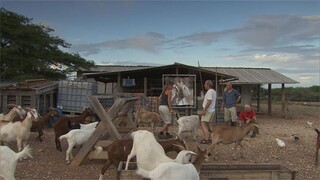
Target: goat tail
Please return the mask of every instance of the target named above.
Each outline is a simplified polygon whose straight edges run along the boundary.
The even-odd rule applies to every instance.
[[[94,153],[97,155],[98,154],[100,154],[103,150],[104,149],[100,146],[96,146],[98,147],[95,147]]]
[[[68,135],[69,134],[63,134],[65,135],[61,135],[59,138],[60,142],[62,139],[67,139]]]
[[[152,178],[151,175],[151,171],[148,171],[144,169],[138,167],[137,171],[136,172],[137,174],[145,178]]]
[[[28,144],[23,150],[17,153],[16,154],[16,158],[17,160],[22,158],[26,157],[30,156],[28,157],[32,158],[31,149]]]
[[[320,132],[316,127],[315,130],[316,131],[319,136],[320,134]]]

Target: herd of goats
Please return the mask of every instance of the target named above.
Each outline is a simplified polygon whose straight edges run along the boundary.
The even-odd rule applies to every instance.
[[[109,145],[105,147],[95,147],[95,153],[98,154],[102,151],[108,152],[108,159],[100,171],[100,179],[103,179],[104,174],[111,165],[118,167],[121,161],[126,161],[126,170],[128,170],[129,163],[132,158],[136,156],[137,169],[136,173],[144,177],[154,179],[188,179],[192,180],[199,179],[200,168],[203,162],[208,160],[214,149],[215,145],[220,143],[225,144],[236,143],[234,148],[241,147],[241,142],[246,135],[251,131],[258,133],[259,129],[257,125],[253,123],[247,124],[241,127],[235,126],[216,125],[211,132],[211,137],[212,143],[203,150],[198,147],[198,153],[190,151],[187,145],[180,135],[183,132],[191,132],[194,140],[196,140],[196,132],[199,126],[199,115],[182,116],[177,120],[178,128],[177,138],[161,141],[156,140],[154,133],[146,130],[138,130],[131,133],[131,139],[125,139],[115,140]],[[66,152],[66,162],[69,163],[73,159],[72,148],[77,145],[82,145],[88,140],[95,130],[99,122],[86,123],[86,118],[95,114],[90,108],[83,108],[81,115],[72,116],[60,115],[58,111],[54,108],[50,108],[48,112],[41,116],[36,109],[28,108],[24,108],[14,105],[8,105],[11,110],[6,114],[0,114],[0,140],[1,144],[0,149],[0,177],[11,180],[15,178],[15,171],[17,163],[20,159],[31,157],[31,148],[26,144],[31,132],[39,132],[38,140],[42,142],[43,129],[52,117],[60,116],[54,123],[53,127],[55,135],[56,150],[62,151],[60,141],[65,138],[68,143],[68,148]],[[145,110],[141,107],[135,114],[135,121],[137,126],[144,124],[150,124],[154,132],[154,125],[160,122],[161,118],[158,113]],[[18,153],[15,152],[5,145],[11,142],[17,142]],[[316,129],[318,135],[317,140],[316,165],[318,161],[318,153],[320,145],[320,132]],[[172,151],[179,153],[175,159],[168,158],[165,153]]]

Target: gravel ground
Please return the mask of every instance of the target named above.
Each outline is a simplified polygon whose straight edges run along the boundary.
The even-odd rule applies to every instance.
[[[273,104],[273,112],[272,116],[258,115],[257,123],[260,128],[260,133],[254,138],[247,137],[242,141],[243,147],[241,150],[231,150],[234,145],[220,145],[216,146],[214,156],[210,158],[210,163],[242,164],[245,163],[276,163],[286,167],[293,171],[297,171],[297,179],[301,180],[310,179],[320,179],[320,167],[315,167],[314,163],[315,157],[315,152],[316,134],[314,130],[315,127],[320,128],[320,118],[319,107],[295,105],[290,105],[289,109],[290,119],[281,118],[279,112],[279,106]],[[101,160],[85,160],[79,167],[72,167],[65,163],[65,152],[59,152],[55,149],[53,129],[47,128],[44,133],[44,141],[41,143],[35,139],[37,133],[32,133],[29,139],[29,143],[33,150],[33,159],[28,159],[18,162],[15,177],[18,179],[99,179],[99,172],[105,161]],[[192,150],[196,151],[197,145],[203,148],[207,146],[198,143],[201,138],[201,132],[199,128],[198,133],[198,141],[192,141],[190,133],[184,133],[183,136]],[[104,179],[116,179],[116,168],[112,167],[105,174]],[[282,139],[286,144],[286,148],[281,148],[277,145],[275,137]],[[298,141],[293,141],[292,134],[298,134],[300,138]],[[312,122],[314,127],[308,127],[306,121]],[[65,151],[67,147],[67,143],[63,141],[62,146]],[[16,151],[16,145],[11,143],[10,147]],[[80,148],[73,149],[74,155],[78,152]],[[170,130],[176,130],[177,127],[174,127]],[[168,154],[172,156],[176,154]],[[233,156],[237,157],[234,160]]]

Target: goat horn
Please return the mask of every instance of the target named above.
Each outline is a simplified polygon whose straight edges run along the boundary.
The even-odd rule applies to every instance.
[[[178,139],[181,141],[183,140],[182,137],[175,132],[172,133],[174,134],[178,137],[175,138]]]
[[[190,148],[189,147],[185,141],[186,140],[182,140],[186,147],[186,150],[190,150]]]
[[[174,144],[173,145],[178,147],[182,150],[188,150],[186,149],[181,145],[175,144]]]

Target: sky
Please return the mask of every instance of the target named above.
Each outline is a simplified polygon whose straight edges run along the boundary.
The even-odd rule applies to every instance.
[[[77,53],[87,60],[93,60],[96,64],[115,65],[167,65],[176,62],[194,66],[231,67],[270,68],[300,83],[285,86],[290,87],[307,87],[320,84],[320,1],[293,0],[277,1],[242,1],[238,0],[232,1],[135,1],[124,0],[116,1],[77,1],[73,0],[65,1],[34,1],[23,0],[15,1],[1,0],[1,7],[33,19],[32,22],[36,24],[42,24],[54,29],[53,35],[58,36],[73,45],[67,51],[71,53]]]

